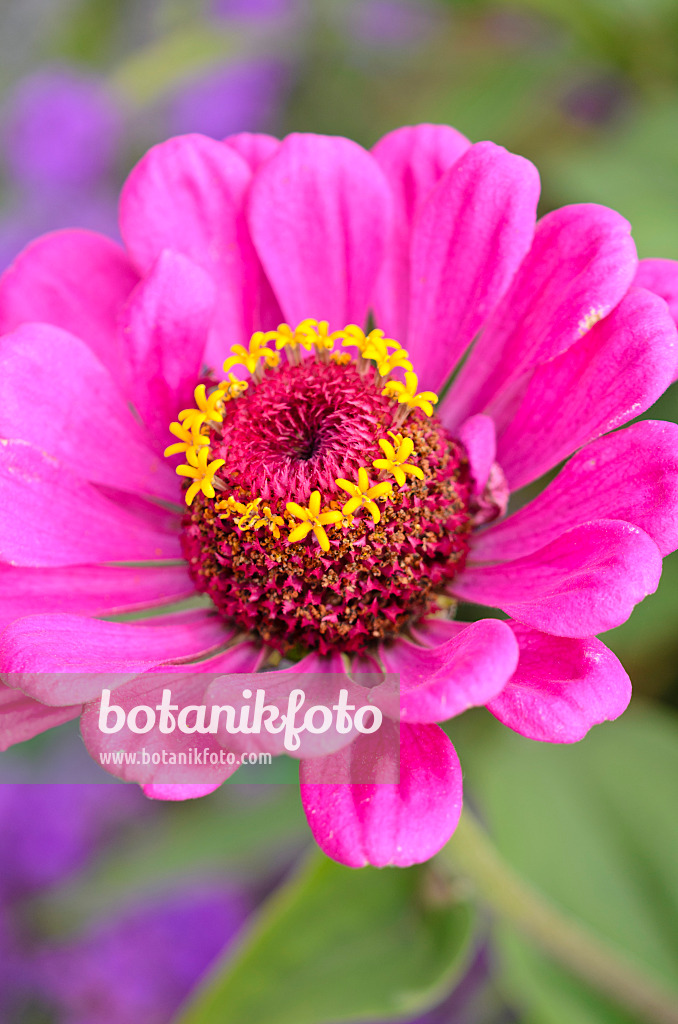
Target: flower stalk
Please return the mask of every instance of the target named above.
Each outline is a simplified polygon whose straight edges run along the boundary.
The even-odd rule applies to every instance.
[[[440,855],[457,876],[470,883],[479,898],[495,916],[503,918],[554,960],[614,1002],[650,1024],[678,1024],[678,996],[664,988],[660,982],[649,976],[623,952],[610,946],[583,923],[552,903],[525,881],[505,862],[473,815],[466,808],[452,839]]]

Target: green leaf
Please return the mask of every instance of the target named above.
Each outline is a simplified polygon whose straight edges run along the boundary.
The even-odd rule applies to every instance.
[[[218,967],[179,1019],[180,1024],[324,1024],[332,1022],[391,1018],[416,1013],[442,998],[466,963],[472,932],[472,912],[467,904],[432,897],[434,868],[352,870],[315,855],[296,878],[271,899],[233,960]]]
[[[673,714],[642,707],[633,709],[616,722],[595,728],[580,744],[559,746],[534,743],[508,731],[482,713],[449,727],[464,766],[467,792],[472,795],[499,851],[513,867],[538,890],[632,960],[661,986],[678,989],[675,966],[678,960],[678,817],[675,813],[675,785],[678,778],[678,724]],[[525,1006],[530,1024],[620,1024],[635,1020],[547,959],[504,924],[497,931],[502,957],[504,986],[511,997]]]
[[[155,891],[165,891],[184,879],[199,876],[218,876],[225,871],[239,878],[269,874],[285,865],[309,838],[297,787],[279,786],[247,796],[227,787],[199,800],[160,805],[136,825],[126,829],[88,868],[33,903],[31,912],[43,931],[59,933],[84,927],[87,923],[111,912],[125,902],[131,903]]]
[[[678,656],[678,639],[675,628],[676,614],[676,595],[678,591],[678,553],[673,553],[664,559],[662,577],[658,590],[638,605],[627,622],[602,636],[603,641],[615,652],[624,665],[634,684],[643,694],[658,695],[674,686]]]
[[[245,49],[245,41],[241,34],[197,23],[169,34],[128,58],[126,62],[120,66],[112,77],[111,84],[131,105],[140,106],[154,102],[166,92],[196,74],[234,57]]]
[[[676,225],[678,218],[678,137],[675,130],[676,116],[676,94],[671,92],[665,98],[645,104],[623,126],[600,133],[579,145],[565,149],[555,145],[540,155],[540,169],[554,205],[575,202],[598,202],[612,207],[630,220],[640,256],[676,258],[678,251]]]

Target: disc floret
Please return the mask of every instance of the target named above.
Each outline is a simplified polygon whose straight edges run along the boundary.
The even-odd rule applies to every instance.
[[[304,539],[312,530],[323,552],[330,551],[330,543],[325,528],[326,526],[340,522],[342,518],[341,513],[335,510],[326,509],[321,511],[321,496],[319,490],[314,490],[310,497],[308,507],[304,507],[295,502],[288,502],[285,507],[289,514],[300,521],[299,525],[295,526],[288,538],[290,543],[296,543]]]
[[[342,511],[343,517],[353,516],[359,509],[364,507],[370,513],[375,524],[380,522],[381,514],[376,502],[380,500],[384,500],[392,495],[392,483],[384,482],[374,485],[370,482],[366,469],[362,466],[358,472],[358,479],[356,483],[340,478],[335,479],[336,485],[351,496],[348,502],[344,504]]]
[[[170,429],[179,442],[168,447],[167,454],[183,454],[187,463],[176,470],[187,479],[183,547],[196,586],[210,595],[224,616],[283,652],[296,643],[320,649],[361,650],[373,640],[392,638],[414,617],[423,614],[463,564],[468,548],[470,479],[463,451],[432,415],[436,394],[420,392],[408,352],[378,329],[366,333],[355,324],[331,333],[327,321],[308,318],[294,328],[282,323],[275,331],[254,334],[248,346],[234,346],[224,365],[229,380],[195,388],[196,410],[184,410]],[[251,382],[238,381],[229,370],[238,363],[251,372]],[[405,373],[405,382],[391,375]]]
[[[407,462],[414,452],[414,441],[409,437],[404,437],[400,434],[389,433],[393,440],[393,444],[384,438],[379,439],[378,443],[385,457],[372,462],[374,468],[392,474],[399,486],[404,486],[408,476],[423,480],[424,474],[421,468]]]

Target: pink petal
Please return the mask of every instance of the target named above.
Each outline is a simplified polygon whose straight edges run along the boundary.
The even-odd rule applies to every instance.
[[[244,132],[227,137],[224,142],[238,153],[246,162],[252,171],[256,172],[260,166],[278,151],[281,143],[278,139],[266,134]],[[254,258],[257,265],[256,308],[254,314],[254,329],[267,331],[275,329],[284,319],[280,306],[262,266],[258,256]]]
[[[8,687],[0,683],[0,751],[4,751],[11,746],[28,740],[41,733],[78,717],[82,709],[81,705],[62,707],[48,707],[26,696],[21,690]]]
[[[295,134],[284,139],[277,153],[259,169],[252,186],[249,214],[250,227],[257,251],[287,320],[293,325],[308,317],[328,320],[333,330],[353,322],[364,325],[373,288],[390,232],[392,201],[388,184],[374,158],[352,141],[337,137]]]
[[[81,731],[84,743],[95,762],[102,763],[102,754],[125,751],[130,762],[119,765],[103,763],[107,770],[122,779],[156,787],[151,795],[161,799],[186,799],[181,794],[188,785],[187,795],[201,796],[217,787],[237,770],[238,764],[221,763],[222,749],[216,736],[210,734],[186,733],[177,728],[168,733],[160,732],[158,718],[150,731],[142,734],[134,733],[125,723],[119,731],[107,734],[99,728],[101,701],[96,699],[86,705],[81,722]],[[109,703],[121,708],[127,715],[132,708],[141,705],[157,710],[166,688],[170,691],[172,704],[180,711],[186,707],[208,705],[207,689],[216,671],[251,672],[261,660],[261,647],[250,643],[242,643],[204,661],[184,666],[175,666],[137,676],[117,687]],[[109,721],[112,725],[117,715],[109,710]],[[153,754],[159,755],[159,764],[152,764]],[[173,753],[177,764],[168,763]],[[200,761],[194,756],[197,749],[200,753]],[[179,763],[179,755],[183,755],[184,763]],[[143,751],[149,763],[144,763]]]
[[[452,639],[468,627],[469,623],[459,620],[451,620],[432,617],[428,618],[424,617],[413,623],[410,628],[411,635],[417,642],[425,647],[436,647]]]
[[[57,566],[116,561],[135,561],[175,558],[181,554],[178,538],[152,526],[103,497],[95,487],[80,479],[78,475],[38,449],[24,442],[2,440],[0,447],[0,560],[16,566]]]
[[[61,329],[44,324],[26,324],[0,340],[0,436],[27,442],[77,471],[84,479],[136,493],[155,495],[176,501],[180,493],[176,477],[164,460],[147,447],[143,433],[131,413],[128,404],[105,368],[85,342]],[[37,400],[40,406],[40,416],[26,413]]]
[[[221,786],[221,782],[206,784],[149,784],[141,786],[144,793],[149,799],[168,801],[181,801],[200,798],[213,792]]]
[[[117,380],[125,386],[128,380],[125,350],[116,332],[118,312],[139,279],[121,247],[106,237],[85,230],[65,230],[46,235],[31,244],[18,258],[0,280],[0,334],[8,333],[23,323],[40,321],[59,327],[83,339]]]
[[[564,531],[588,521],[601,518],[623,520],[639,527],[655,541],[663,556],[678,547],[678,425],[666,422],[643,421],[597,440],[577,453],[538,497],[503,522],[477,535],[473,543],[473,562],[504,561],[525,556],[554,540]]]
[[[234,343],[247,343],[253,329],[252,320],[257,269],[244,217],[244,200],[252,174],[244,160],[229,146],[201,135],[187,135],[170,139],[152,148],[133,169],[122,191],[120,210],[121,232],[135,266],[144,274],[149,273],[161,252],[167,249],[182,253],[211,275],[217,288],[218,302],[213,333],[207,352],[208,363],[218,368]]]
[[[242,132],[226,137],[223,141],[243,158],[252,171],[256,171],[260,165],[276,153],[280,146],[280,140],[270,135],[262,133],[256,133]]]
[[[204,676],[209,675],[212,679],[216,674],[225,673],[259,673],[262,665],[270,651],[259,642],[251,641],[245,642],[241,641],[223,651],[203,657],[199,662],[190,666],[192,676],[199,672]],[[179,670],[172,668],[173,672]]]
[[[613,210],[592,203],[562,207],[548,214],[538,223],[533,243],[511,286],[487,324],[455,383],[445,406],[444,419],[450,427],[469,414],[487,409],[496,394],[510,385],[535,366],[549,361],[566,350],[590,329],[590,324],[608,314],[622,299],[632,282],[637,266],[637,257],[628,222]]]
[[[134,405],[161,450],[174,439],[169,434],[169,423],[176,419],[180,409],[194,404],[193,391],[200,377],[209,330],[214,316],[216,293],[213,281],[200,267],[179,253],[163,250],[149,275],[133,292],[121,322],[121,328],[128,344],[131,369],[135,379]],[[178,490],[175,476],[173,497],[176,501]]]
[[[423,202],[444,173],[470,146],[469,141],[454,129],[445,125],[420,124],[396,129],[379,140],[373,148],[372,153],[388,179],[394,198],[394,227],[375,292],[374,305],[377,324],[390,335],[406,344],[409,308],[411,238],[414,220]]]
[[[530,162],[488,142],[482,142],[473,146],[447,171],[422,205],[414,227],[412,241],[410,311],[407,346],[423,387],[439,390],[509,285],[532,241],[539,193],[538,173]]]
[[[674,321],[678,322],[678,261],[669,259],[651,258],[639,261],[634,283],[637,287],[641,287],[653,292],[663,298],[667,303]]]
[[[496,619],[485,619],[468,625],[434,648],[419,647],[404,640],[380,647],[381,660],[387,672],[398,674],[400,681],[400,718],[407,722],[438,722],[447,720],[474,706],[482,706],[498,694],[509,680],[517,665],[518,651],[514,636],[506,623]],[[370,701],[381,707],[378,687],[370,693]],[[391,710],[397,715],[397,706]]]
[[[592,726],[619,717],[628,705],[631,697],[631,683],[619,660],[604,644],[595,638],[573,639],[550,636],[517,623],[510,623],[520,646],[520,660],[516,673],[500,695],[488,704],[488,710],[508,727],[531,739],[549,742],[574,742],[583,738]]]
[[[228,705],[238,708],[248,702],[253,703],[257,689],[265,690],[265,704],[279,709],[280,716],[287,713],[289,696],[294,689],[302,689],[306,703],[297,715],[297,722],[301,724],[306,710],[315,705],[320,705],[331,709],[338,699],[341,688],[347,690],[349,705],[362,706],[368,703],[367,690],[351,681],[346,675],[340,656],[324,657],[311,653],[292,668],[255,674],[250,670],[221,676],[213,681],[207,691],[207,700],[212,705]],[[232,734],[224,730],[218,733],[222,745],[229,750],[249,752],[267,752],[276,756],[284,754],[297,758],[316,757],[332,752],[350,743],[357,734],[355,730],[349,733],[339,733],[334,727],[325,732],[316,734],[304,732],[299,735],[300,745],[296,750],[287,749],[284,743],[284,732],[269,733],[267,729],[258,734]],[[253,697],[243,697],[244,689],[249,689]]]
[[[611,314],[599,323],[566,352],[536,370],[512,420],[498,440],[498,459],[513,490],[537,478],[580,447],[642,413],[653,404],[671,382],[678,352],[678,336],[664,301],[646,290],[633,288]]]
[[[557,636],[586,637],[616,627],[628,618],[634,606],[657,587],[661,573],[661,556],[654,541],[638,528],[620,521],[598,520],[571,529],[538,551],[517,560],[486,567],[468,566],[453,584],[454,594],[465,600],[499,608],[523,623]]]
[[[328,856],[351,867],[362,867],[366,865],[404,867],[427,860],[441,849],[455,831],[462,807],[462,776],[458,759],[450,740],[437,725],[391,725],[391,731],[400,728],[400,783],[350,784],[356,768],[362,773],[364,761],[372,759],[377,734],[362,737],[348,747],[326,758],[302,761],[300,771],[302,801],[312,833],[319,845]],[[343,777],[343,783],[323,781]]]
[[[467,419],[456,432],[456,437],[464,445],[469,461],[471,472],[474,482],[474,493],[479,494],[485,489],[496,454],[496,434],[493,420],[488,416],[478,414]]]
[[[100,697],[102,689],[117,687],[132,677],[157,666],[177,660],[196,657],[226,641],[230,635],[223,620],[204,612],[192,612],[156,619],[154,624],[113,622],[59,613],[29,616],[15,621],[0,635],[0,668],[12,686],[18,686],[30,696],[52,706],[93,700]]]
[[[191,596],[194,592],[194,586],[188,574],[186,564],[173,566],[161,565],[154,567],[95,566],[70,566],[63,568],[22,568],[0,565],[0,630],[14,620],[31,614],[60,611],[75,614],[101,616],[167,603]]]

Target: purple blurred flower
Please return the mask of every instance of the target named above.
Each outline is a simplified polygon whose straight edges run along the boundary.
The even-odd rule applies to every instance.
[[[101,189],[92,194],[84,193],[80,195],[68,193],[49,197],[35,193],[27,196],[23,194],[10,195],[5,208],[11,210],[4,217],[0,211],[0,273],[27,244],[44,233],[65,228],[78,227],[98,232],[117,239],[119,235],[117,220],[117,198],[114,190]]]
[[[609,124],[622,112],[629,99],[628,89],[620,78],[612,75],[598,75],[585,78],[572,86],[564,97],[562,103],[564,110],[570,117],[595,127]]]
[[[243,131],[263,131],[274,126],[288,81],[288,70],[284,62],[271,58],[257,58],[220,68],[182,87],[172,99],[169,112],[170,134],[197,132],[217,138]]]
[[[0,902],[7,904],[55,883],[79,868],[90,858],[96,849],[124,821],[149,807],[135,787],[90,785],[1,785],[0,790]]]
[[[422,41],[428,37],[434,29],[440,9],[438,4],[426,0],[368,0],[356,0],[350,11],[350,34],[367,45],[374,47],[397,47]]]
[[[211,7],[211,12],[215,17],[257,21],[283,19],[289,17],[298,12],[301,5],[301,0],[212,0]]]
[[[3,152],[8,174],[23,187],[38,186],[52,191],[64,187],[79,187],[92,184],[110,171],[116,154],[122,127],[121,114],[112,97],[99,79],[83,75],[66,68],[41,70],[21,80],[10,97],[6,108]]]
[[[190,889],[159,902],[134,910],[98,925],[69,943],[45,952],[37,960],[36,983],[58,1012],[58,1020],[64,1024],[129,1024],[136,1021],[146,1024],[166,1024],[214,959],[234,937],[242,925],[249,909],[241,892],[224,884],[216,884]]]
[[[122,133],[122,113],[101,80],[66,68],[45,68],[19,81],[4,107],[0,150],[9,186],[6,198],[4,216],[0,216],[0,271],[35,236],[64,227],[83,227],[117,237],[117,203],[112,174]]]

